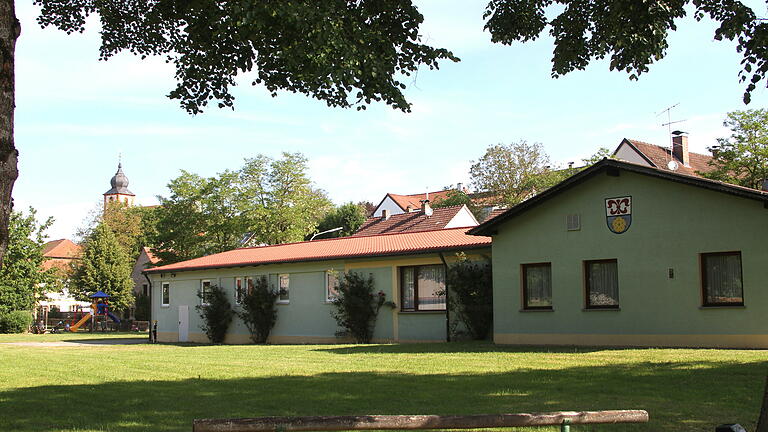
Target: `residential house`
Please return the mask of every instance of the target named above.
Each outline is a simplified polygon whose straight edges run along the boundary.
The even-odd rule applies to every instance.
[[[428,200],[432,202],[447,198],[451,190],[442,190],[439,191],[407,195],[403,195],[387,193],[371,214],[372,217],[381,217],[385,210],[391,215],[413,212],[421,208],[423,200]]]
[[[44,299],[38,302],[39,312],[44,313],[54,307],[63,312],[74,311],[81,306],[86,306],[90,303],[76,301],[69,293],[66,288],[72,267],[82,257],[82,247],[67,239],[60,239],[47,242],[43,247],[43,255],[45,259],[41,265],[44,270],[54,269],[59,284],[64,287],[62,291],[48,292],[44,294]]]
[[[202,322],[194,307],[202,303],[197,293],[204,293],[214,285],[224,288],[236,309],[244,290],[251,286],[256,278],[265,277],[273,289],[281,292],[277,305],[278,311],[277,322],[268,340],[273,343],[329,343],[350,341],[342,334],[331,313],[336,283],[340,272],[357,272],[373,278],[376,291],[380,291],[398,306],[394,309],[382,308],[377,319],[374,337],[375,341],[445,341],[447,337],[448,314],[444,292],[446,266],[455,259],[455,252],[464,252],[472,258],[489,252],[490,238],[467,235],[464,227],[413,232],[348,237],[239,249],[145,270],[151,281],[152,317],[158,321],[158,339],[162,341],[188,341],[203,342],[208,340],[200,329]],[[249,335],[241,320],[235,319],[226,338],[227,343],[249,343]]]
[[[478,221],[465,205],[454,206],[432,209],[425,200],[417,211],[395,214],[390,214],[388,209],[384,209],[379,217],[373,216],[368,218],[352,236],[361,236],[442,229],[462,227],[472,227],[478,225]]]
[[[605,159],[468,232],[491,237],[494,290],[494,341],[499,344],[729,347],[738,348],[768,348],[768,321],[764,319],[768,306],[768,193],[711,180],[655,166]]]
[[[637,140],[623,139],[612,154],[614,158],[637,164],[699,177],[700,173],[712,171],[713,167],[708,164],[712,159],[711,155],[700,154],[689,151],[688,137],[682,133],[672,137],[672,147],[655,145]]]
[[[149,247],[143,247],[135,262],[131,275],[131,277],[134,283],[134,295],[149,295],[149,282],[142,272],[146,269],[157,265],[160,261],[151,251]]]

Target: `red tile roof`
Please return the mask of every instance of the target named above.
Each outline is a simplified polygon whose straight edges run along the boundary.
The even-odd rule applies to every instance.
[[[505,208],[497,208],[499,209],[494,209],[489,212],[482,221],[483,223],[488,221],[504,213],[507,209]]]
[[[59,239],[61,240],[48,241],[43,248],[43,255],[47,258],[79,258],[82,254],[82,247],[67,239]]]
[[[683,165],[682,161],[671,155],[669,148],[656,145],[637,140],[625,139],[649,160],[654,167],[669,171],[667,164],[672,159],[676,160],[680,165],[676,172],[689,175],[698,176],[695,171],[707,172],[713,169],[708,163],[712,159],[712,155],[707,155],[691,152],[689,152],[689,166]]]
[[[467,227],[450,229],[356,237],[348,237],[248,248],[243,248],[145,270],[144,273],[153,273],[247,266],[277,263],[320,261],[347,258],[404,255],[440,251],[481,248],[490,246],[491,238],[466,235]]]
[[[409,205],[414,209],[421,209],[421,201],[427,199],[427,193],[407,195],[402,195],[387,193],[388,196],[406,212]],[[448,194],[452,190],[440,190],[442,191],[428,192],[430,202],[434,202],[439,199],[443,199],[447,198]]]
[[[147,256],[150,264],[155,265],[159,263],[160,262],[160,258],[159,258],[151,252],[150,248],[148,247],[144,247],[143,249]]]
[[[433,209],[433,214],[430,216],[425,216],[421,210],[415,212],[392,215],[387,219],[380,217],[369,217],[353,236],[364,236],[382,234],[424,231],[438,229],[444,229],[449,222],[460,212],[464,205],[455,206]]]

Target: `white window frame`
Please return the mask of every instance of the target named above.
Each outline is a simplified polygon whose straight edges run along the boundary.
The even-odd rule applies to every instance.
[[[331,270],[325,271],[325,303],[332,303],[336,299],[337,295],[331,295],[330,284],[330,279],[332,275],[336,283],[336,292],[338,288],[338,272]]]
[[[290,304],[290,274],[286,273],[282,273],[277,275],[277,283],[278,295],[277,304]],[[287,285],[285,289],[286,293],[286,298],[281,300],[280,296],[280,292],[283,288],[281,282],[284,276],[287,281]]]
[[[209,291],[212,285],[210,279],[203,279],[205,280],[201,280],[200,289],[201,296],[200,301],[200,305],[203,306],[207,306],[210,304],[206,302],[205,301],[205,292],[204,287],[207,282],[208,284]]]
[[[161,282],[160,299],[161,307],[170,307],[170,283],[168,282]],[[167,287],[168,297],[168,303],[164,303],[164,291]]]

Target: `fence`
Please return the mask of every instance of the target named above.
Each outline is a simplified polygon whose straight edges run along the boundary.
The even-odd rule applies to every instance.
[[[613,410],[611,411],[596,411],[505,414],[449,416],[429,415],[388,415],[342,416],[274,417],[267,417],[236,419],[197,419],[193,421],[193,432],[268,432],[371,430],[413,430],[460,429],[554,426],[560,426],[563,432],[569,431],[570,425],[589,424],[642,423],[648,422],[648,412],[641,410]]]

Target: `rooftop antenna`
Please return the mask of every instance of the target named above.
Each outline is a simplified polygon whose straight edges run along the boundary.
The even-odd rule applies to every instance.
[[[669,142],[669,152],[667,153],[667,157],[668,161],[667,166],[671,171],[675,171],[679,168],[679,164],[672,159],[673,149],[673,140],[671,126],[673,124],[680,123],[686,121],[685,119],[672,121],[671,118],[671,110],[677,107],[681,104],[679,102],[668,107],[656,114],[656,118],[665,113],[667,114],[667,122],[662,124],[661,126],[667,126],[668,130]]]

